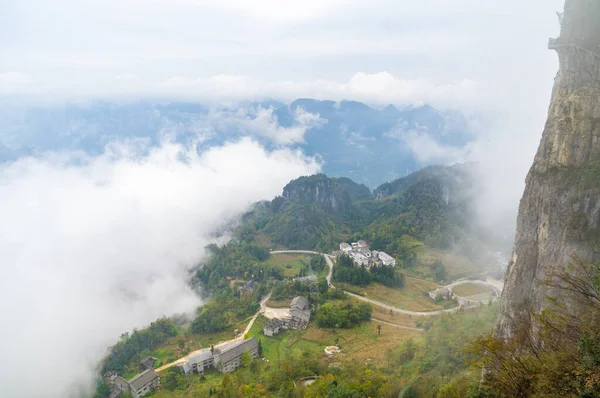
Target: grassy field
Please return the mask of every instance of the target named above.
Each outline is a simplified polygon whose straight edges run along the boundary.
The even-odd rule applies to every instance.
[[[274,300],[270,299],[266,302],[267,307],[274,308],[286,308],[290,307],[292,299],[282,300]]]
[[[469,276],[478,272],[477,267],[465,256],[451,252],[432,248],[424,245],[416,247],[418,265],[408,272],[423,278],[431,279],[432,275],[431,265],[439,260],[445,266],[447,274],[448,281],[454,280]]]
[[[483,285],[471,283],[467,283],[456,286],[452,289],[455,294],[462,297],[466,297],[473,296],[481,294],[487,294],[491,295],[494,290],[491,287]]]
[[[381,336],[377,335],[377,322],[367,322],[354,328],[337,330],[318,328],[313,322],[305,331],[289,330],[285,331],[273,337],[267,337],[262,334],[262,329],[267,319],[260,316],[247,336],[260,339],[263,350],[263,357],[270,362],[259,362],[266,367],[277,366],[278,360],[300,356],[307,352],[316,354],[320,359],[329,363],[359,363],[363,365],[388,365],[388,354],[403,342],[414,337],[418,338],[420,332],[385,325],[381,325]],[[164,388],[152,395],[159,398],[168,397],[206,397],[210,388],[220,386],[223,376],[214,370],[209,370],[204,376],[194,375],[184,376],[188,387],[184,390],[169,391]],[[254,377],[247,368],[235,371],[231,376],[250,381]],[[324,352],[324,347],[338,343],[342,353],[329,357]]]
[[[374,318],[388,322],[393,323],[400,325],[414,327],[416,326],[416,321],[421,319],[422,317],[396,313],[390,313],[390,311],[381,307],[375,305],[371,305],[373,310],[372,314],[372,318]],[[357,302],[362,302],[358,300],[352,299]]]
[[[430,311],[444,309],[445,307],[436,303],[424,294],[430,291],[436,289],[437,285],[433,282],[411,278],[406,278],[405,285],[403,289],[396,289],[390,288],[378,283],[373,283],[366,287],[359,287],[346,284],[340,284],[340,287],[350,292],[356,293],[377,301],[403,309],[414,311]]]
[[[292,352],[299,355],[305,352],[314,352],[323,358],[338,362],[343,361],[360,362],[365,364],[385,361],[388,350],[396,348],[402,341],[419,334],[419,332],[381,324],[382,329],[381,336],[377,336],[377,322],[368,322],[351,329],[320,329],[312,322],[306,331],[287,330],[273,337],[267,337],[262,334],[262,328],[267,319],[259,317],[248,336],[260,338],[263,349],[263,357],[275,362],[279,358],[289,357]],[[324,353],[324,347],[337,344],[342,350],[341,354],[328,358]]]
[[[309,261],[313,261],[316,256],[308,254],[271,254],[268,260],[263,263],[266,265],[278,269],[283,276],[289,278],[295,278],[303,268],[306,268]]]

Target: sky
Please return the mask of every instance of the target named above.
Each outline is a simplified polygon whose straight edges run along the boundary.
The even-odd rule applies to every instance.
[[[470,160],[478,160],[481,173],[480,220],[492,226],[515,217],[524,179],[540,139],[557,65],[556,54],[546,49],[548,38],[558,35],[559,27],[555,12],[562,8],[563,0],[305,0],[301,2],[281,0],[0,0],[0,103],[18,103],[84,101],[97,98],[115,101],[143,99],[223,102],[271,97],[286,101],[301,97],[338,100],[360,100],[375,106],[425,104],[488,115],[490,122],[468,149]],[[95,363],[122,332],[144,326],[161,315],[193,311],[200,302],[187,285],[187,270],[204,259],[204,245],[214,240],[214,231],[235,220],[253,202],[274,197],[290,179],[319,171],[319,162],[289,148],[309,128],[324,122],[316,114],[296,114],[297,125],[288,129],[280,127],[267,109],[254,120],[217,120],[221,123],[242,123],[256,135],[273,141],[275,149],[268,150],[249,137],[197,154],[189,147],[167,141],[152,149],[141,143],[112,142],[104,154],[94,157],[75,152],[50,153],[0,166],[0,309],[6,326],[0,332],[0,384],[14,397],[65,397],[74,383],[89,387]],[[417,136],[410,144],[423,157],[447,157],[446,149]],[[44,372],[30,372],[32,361]]]
[[[207,100],[271,96],[281,99],[292,99],[303,96],[335,99],[347,98],[379,103],[411,103],[420,101],[445,104],[477,104],[510,100],[516,88],[547,92],[549,78],[556,70],[556,56],[546,49],[547,38],[558,34],[558,22],[554,12],[561,8],[562,0],[486,0],[428,0],[418,1],[396,0],[309,0],[298,2],[279,0],[67,0],[2,0],[0,18],[0,95],[31,95],[55,98],[107,97],[168,96]]]

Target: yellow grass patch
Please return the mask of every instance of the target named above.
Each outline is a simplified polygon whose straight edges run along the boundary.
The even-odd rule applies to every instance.
[[[432,274],[431,268],[432,264],[439,260],[445,266],[448,277],[448,280],[453,280],[468,276],[477,273],[478,269],[466,256],[447,251],[436,249],[424,245],[416,248],[417,258],[419,265],[412,270],[419,276],[427,278],[431,278]]]
[[[462,297],[466,297],[473,296],[481,294],[487,294],[491,295],[494,290],[491,287],[479,284],[471,283],[466,283],[454,287],[452,289],[455,294]]]
[[[346,290],[380,302],[385,304],[412,311],[431,311],[445,308],[437,304],[426,295],[427,292],[434,290],[439,286],[434,283],[429,281],[412,278],[406,278],[404,287],[400,289],[389,288],[379,283],[373,283],[364,288],[345,284],[339,284]]]

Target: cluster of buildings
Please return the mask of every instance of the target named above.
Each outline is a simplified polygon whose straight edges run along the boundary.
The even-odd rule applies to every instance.
[[[273,336],[286,329],[294,329],[303,330],[307,328],[310,320],[311,312],[310,305],[307,299],[301,295],[293,299],[290,305],[289,316],[284,318],[273,318],[263,327],[263,333],[267,336]]]
[[[176,365],[181,367],[186,375],[191,372],[203,374],[205,370],[212,367],[223,373],[233,372],[242,366],[242,358],[244,353],[248,352],[251,359],[256,359],[259,355],[259,342],[254,338],[237,340],[225,343],[218,347],[214,347],[201,350],[188,358],[187,362]],[[116,398],[125,392],[129,392],[133,398],[140,398],[157,389],[160,385],[160,379],[159,375],[152,367],[156,359],[149,356],[140,363],[140,368],[144,369],[143,371],[128,381],[124,379],[115,372],[110,372],[104,375],[105,382],[110,390],[109,398]]]
[[[152,367],[156,359],[148,356],[147,358],[140,362],[140,368],[144,370],[128,381],[124,379],[115,372],[110,372],[104,375],[105,382],[110,391],[109,398],[116,398],[125,392],[129,392],[133,398],[140,398],[159,387],[160,383],[160,378],[157,372]]]
[[[232,372],[241,367],[243,354],[248,352],[251,359],[256,359],[259,355],[259,343],[255,338],[237,340],[220,345],[222,346],[208,348],[201,350],[189,357],[188,361],[180,365],[186,374],[191,372],[195,373],[202,374],[209,368],[215,368],[222,373],[227,373]]]
[[[364,240],[360,240],[357,242],[350,244],[343,242],[339,246],[341,252],[349,256],[357,267],[363,266],[367,268],[383,266],[394,267],[398,264],[393,257],[382,251],[370,250],[368,244]]]

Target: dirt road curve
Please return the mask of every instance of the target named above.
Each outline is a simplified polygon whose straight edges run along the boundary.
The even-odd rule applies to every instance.
[[[456,312],[460,307],[445,310],[429,311],[423,312],[406,310],[385,304],[353,293],[345,292],[348,295],[361,301],[373,304],[391,311],[403,314],[422,316],[432,316],[439,315],[443,313],[447,313]],[[333,263],[330,256],[326,254],[314,251],[302,250],[284,250],[280,251],[271,251],[270,254],[292,254],[296,253],[301,254],[309,254],[322,255],[324,256],[329,267],[329,272],[327,276],[327,281],[330,287],[335,288],[331,282],[333,271]],[[446,286],[446,287],[451,288],[457,285],[465,283],[473,283],[485,285],[492,287],[499,296],[502,290],[502,282],[480,281],[473,281],[465,279],[466,280],[461,280]]]
[[[333,271],[333,263],[330,256],[326,254],[314,251],[302,250],[282,250],[280,251],[271,251],[270,254],[306,254],[323,255],[326,261],[329,268],[328,276],[327,274],[326,279],[328,283],[332,288],[333,286],[331,282]]]

